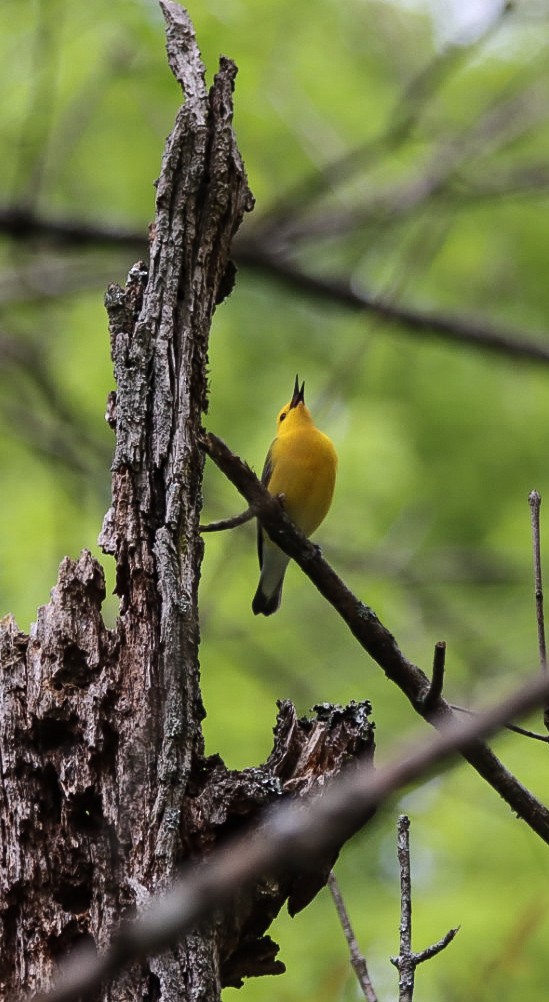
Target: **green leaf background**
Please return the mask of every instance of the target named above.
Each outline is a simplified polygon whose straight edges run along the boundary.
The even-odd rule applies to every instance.
[[[242,239],[266,240],[266,224],[285,208],[285,237],[296,265],[327,278],[347,277],[370,294],[424,312],[464,317],[548,345],[549,5],[541,0],[477,4],[319,0],[203,0],[189,8],[210,77],[222,52],[238,63],[235,126],[257,205],[242,229]],[[334,506],[316,537],[329,561],[395,634],[404,652],[428,670],[436,640],[448,642],[446,696],[460,706],[487,704],[537,668],[528,492],[546,492],[548,471],[549,364],[441,339],[435,326],[414,332],[289,289],[275,275],[241,267],[233,296],[216,312],[210,352],[210,427],[260,472],[278,409],[288,398],[298,371],[317,422],[335,441],[341,462]],[[12,611],[25,631],[48,596],[61,558],[88,546],[103,560],[112,591],[113,568],[95,544],[108,502],[112,436],[103,419],[105,399],[113,384],[102,298],[107,282],[123,280],[136,255],[113,246],[69,248],[38,238],[17,242],[0,230],[0,614]],[[0,13],[1,201],[48,218],[65,218],[146,234],[163,145],[181,97],[165,62],[162,16],[154,1],[4,0]],[[381,1000],[396,997],[396,978],[387,956],[397,953],[399,909],[395,833],[399,810],[411,815],[415,949],[420,950],[457,924],[462,930],[446,952],[419,968],[417,994],[423,1001],[542,997],[546,988],[549,852],[468,767],[458,766],[393,801],[344,851],[335,869]],[[250,525],[208,538],[200,589],[206,748],[237,768],[261,762],[270,750],[277,698],[292,698],[302,713],[318,701],[372,700],[380,759],[404,735],[429,733],[295,566],[289,568],[281,611],[269,619],[252,617],[250,605],[257,578],[254,531]],[[295,920],[281,914],[273,930],[288,970],[280,979],[245,983],[242,999],[353,1000],[357,991],[330,896],[326,890]],[[493,743],[509,768],[545,802],[549,795],[546,745],[507,734]],[[203,520],[235,514],[243,503],[217,470],[206,467]],[[542,505],[542,553],[549,552],[549,530]],[[113,622],[117,603],[110,597],[104,615]],[[541,731],[538,714],[527,725]]]

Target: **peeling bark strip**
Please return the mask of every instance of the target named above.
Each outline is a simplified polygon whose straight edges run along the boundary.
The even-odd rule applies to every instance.
[[[281,704],[273,752],[266,765],[234,774],[216,757],[204,759],[201,726],[203,714],[199,683],[197,590],[203,548],[198,531],[203,459],[198,440],[206,398],[207,338],[214,308],[228,292],[235,274],[228,259],[232,238],[252,201],[232,130],[232,90],[236,67],[224,58],[209,95],[189,16],[176,3],[160,0],[166,20],[169,62],[187,97],[166,145],[158,189],[149,268],[140,262],[131,269],[125,289],[111,285],[106,297],[117,392],[110,395],[106,418],[116,433],[111,507],[104,520],[100,544],[115,558],[120,614],[115,630],[107,631],[100,613],[106,590],[102,568],[88,551],[62,562],[49,604],[41,608],[30,636],[22,635],[11,617],[0,624],[0,999],[12,999],[47,987],[60,961],[76,949],[105,950],[121,920],[145,905],[151,893],[170,882],[183,858],[199,858],[272,801],[318,788],[359,754],[369,762],[374,754],[368,703],[341,708],[318,707],[314,720],[297,720],[292,704]],[[325,881],[333,859],[314,859],[306,873],[265,875],[258,886],[241,894],[228,914],[220,914],[161,957],[144,959],[115,984],[98,986],[93,998],[108,1002],[216,1001],[222,984],[239,985],[244,977],[283,970],[266,930],[285,900],[292,913],[305,905]]]

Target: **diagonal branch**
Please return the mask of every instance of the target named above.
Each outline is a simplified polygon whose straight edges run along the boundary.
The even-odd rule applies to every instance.
[[[478,320],[441,314],[431,314],[409,307],[396,305],[360,289],[345,277],[333,279],[306,271],[297,264],[282,255],[270,252],[260,241],[242,241],[238,245],[238,251],[235,258],[240,265],[257,270],[279,281],[290,288],[324,301],[340,304],[359,312],[370,313],[384,323],[397,325],[412,333],[424,336],[435,336],[451,342],[463,344],[517,358],[523,358],[545,363],[549,363],[549,338],[547,334],[539,334],[535,340],[523,337],[518,331],[506,330]]]
[[[328,884],[349,949],[350,961],[365,999],[369,1002],[379,1002],[376,993],[370,978],[366,960],[359,947],[336,877],[332,870],[328,879]]]
[[[247,465],[230,451],[223,441],[211,433],[204,433],[200,443],[216,464],[257,512],[268,534],[302,569],[339,614],[359,643],[407,697],[414,709],[432,725],[439,728],[454,717],[451,707],[442,696],[431,706],[425,707],[425,697],[430,688],[429,680],[423,671],[401,652],[395,639],[372,610],[354,595],[322,556],[317,546],[305,538],[283,511],[277,499],[271,496]],[[524,820],[549,845],[549,810],[507,770],[488,746],[475,740],[462,750],[463,756],[500,795],[516,814]]]
[[[293,262],[269,250],[265,240],[258,237],[253,239],[238,238],[234,244],[234,260],[240,267],[259,271],[279,282],[306,295],[360,312],[370,313],[383,322],[398,325],[417,335],[435,337],[516,358],[522,358],[549,364],[549,337],[544,331],[535,338],[524,338],[520,331],[507,330],[484,321],[435,313],[430,314],[418,309],[396,305],[358,288],[345,278],[331,279],[309,273]],[[22,208],[0,205],[0,231],[17,241],[24,242],[37,238],[65,247],[111,247],[131,250],[143,255],[147,249],[145,235],[139,231],[68,218],[48,218]]]

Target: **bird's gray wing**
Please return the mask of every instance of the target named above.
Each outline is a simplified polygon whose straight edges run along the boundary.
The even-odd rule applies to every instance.
[[[268,451],[265,461],[261,477],[261,483],[267,488],[271,478],[273,467],[272,458],[273,442]],[[257,549],[260,569],[262,567],[263,551],[263,545],[262,528],[258,519],[257,526]]]

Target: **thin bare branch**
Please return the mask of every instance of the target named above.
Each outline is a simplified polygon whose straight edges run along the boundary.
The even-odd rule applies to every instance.
[[[438,941],[415,955],[416,959],[416,965],[430,959],[435,956],[448,946],[453,940],[459,931],[460,926],[451,929]]]
[[[536,490],[532,490],[528,497],[531,513],[532,540],[533,558],[535,599],[539,657],[541,673],[547,674],[548,669],[544,617],[540,538],[540,518],[541,496]],[[549,705],[545,706],[543,717],[545,726],[549,731]]]
[[[549,333],[540,333],[535,340],[522,336],[519,332],[493,327],[490,323],[462,317],[454,317],[442,314],[430,314],[404,306],[396,305],[357,288],[356,284],[345,278],[337,279],[311,274],[284,256],[272,253],[261,245],[242,240],[239,244],[236,259],[241,266],[257,270],[304,294],[329,302],[346,306],[359,312],[370,313],[383,322],[396,325],[416,334],[428,337],[438,337],[451,342],[463,344],[516,358],[523,358],[547,364],[549,360]]]
[[[406,815],[400,815],[397,824],[397,846],[400,874],[401,896],[400,944],[398,957],[391,957],[391,962],[397,967],[399,974],[399,1002],[412,1002],[414,992],[415,972],[417,965],[439,954],[455,937],[459,928],[451,929],[436,943],[417,954],[412,949],[412,898],[409,837],[410,821]]]
[[[385,323],[398,325],[411,332],[424,336],[435,337],[516,358],[522,358],[549,364],[549,333],[541,332],[534,338],[524,336],[518,331],[502,329],[481,320],[425,312],[387,302],[383,299],[359,289],[348,278],[332,279],[308,273],[293,262],[268,250],[262,241],[241,238],[236,240],[234,246],[234,261],[243,268],[257,270],[304,294],[358,311],[372,314]],[[26,241],[34,237],[45,239],[60,245],[88,247],[104,245],[130,249],[141,254],[147,249],[145,235],[140,232],[68,219],[48,219],[27,211],[7,206],[0,209],[0,230],[17,240]]]
[[[549,736],[523,728],[515,724],[508,723],[504,725],[505,729],[506,729],[525,737],[547,743],[549,743]],[[464,707],[454,704],[450,704],[452,710],[456,712],[473,715],[474,711]]]
[[[415,964],[412,949],[412,907],[409,838],[410,821],[406,815],[400,815],[397,824],[397,847],[400,875],[400,895],[401,903],[399,956],[391,959],[399,971],[399,1002],[409,1002],[413,999],[415,972]]]
[[[216,521],[206,524],[200,524],[199,529],[200,533],[205,533],[221,531],[231,529],[239,526],[251,520],[256,514],[252,507],[248,507],[246,510],[238,515],[225,519]]]
[[[416,711],[438,729],[453,716],[450,705],[441,697],[435,711],[426,713],[423,700],[429,688],[429,680],[423,671],[403,655],[391,633],[380,621],[373,610],[358,599],[333,570],[313,543],[306,539],[286,515],[277,499],[272,497],[247,465],[230,451],[223,441],[211,433],[204,433],[201,441],[205,450],[250,504],[254,506],[268,535],[291,557],[295,560],[321,593],[334,607],[357,640],[386,674],[405,694]],[[479,742],[475,742],[463,750],[464,757],[510,806],[543,840],[549,844],[549,810],[507,770],[489,747]]]
[[[328,884],[349,949],[350,961],[362,991],[367,1002],[379,1002],[370,978],[366,960],[359,947],[336,877],[332,871],[328,878]]]
[[[446,644],[443,640],[435,643],[431,683],[429,689],[424,699],[424,710],[427,712],[434,710],[443,692],[445,666],[446,648]]]
[[[440,733],[424,742],[398,746],[385,765],[378,766],[375,771],[359,768],[347,770],[326,786],[323,795],[297,801],[290,799],[270,810],[258,825],[242,833],[212,852],[208,860],[187,869],[168,894],[151,899],[147,912],[134,922],[123,925],[108,951],[97,956],[74,954],[56,985],[51,990],[34,996],[34,1002],[80,1002],[92,998],[99,985],[142,957],[164,950],[210,915],[214,910],[228,905],[234,896],[260,876],[288,865],[298,868],[311,863],[311,858],[358,829],[366,818],[395,792],[446,764],[455,753],[496,732],[508,719],[530,711],[548,696],[548,681],[538,675],[528,683],[485,711],[458,722],[454,719],[445,724]]]
[[[536,490],[532,490],[528,498],[531,510],[532,539],[533,551],[534,578],[536,613],[538,636],[538,645],[541,671],[547,672],[547,656],[545,632],[544,618],[542,577],[540,543],[540,518],[541,496]]]

